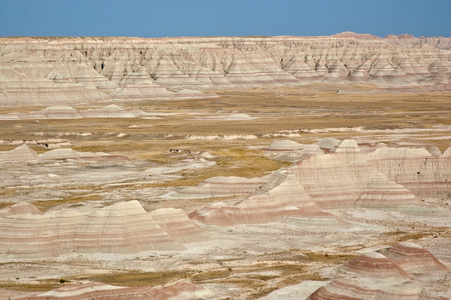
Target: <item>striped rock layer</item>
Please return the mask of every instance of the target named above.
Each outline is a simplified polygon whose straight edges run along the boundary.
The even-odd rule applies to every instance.
[[[449,269],[436,258],[426,249],[418,245],[411,242],[401,242],[387,249],[380,252],[385,256],[403,268],[403,269],[412,274],[418,274],[430,272],[441,271],[445,271]]]
[[[353,259],[340,267],[340,270],[356,274],[366,277],[383,278],[399,277],[410,278],[410,275],[397,264],[385,256],[379,253],[375,252],[371,252],[357,257],[358,258]]]
[[[419,196],[428,196],[432,197],[449,196],[451,191],[451,147],[446,150],[442,155],[434,155],[425,149],[392,148],[384,147],[376,150],[368,155],[368,163],[373,167],[384,174],[390,179],[404,186]]]
[[[203,230],[193,223],[181,209],[168,209],[158,210],[151,213],[146,212],[137,200],[115,204],[107,207],[84,212],[77,212],[72,210],[50,211],[42,214],[31,205],[15,204],[21,208],[8,208],[0,212],[0,256],[4,259],[28,259],[47,258],[72,253],[110,253],[131,254],[153,250],[179,250],[184,248],[182,242],[197,240],[203,235]]]
[[[439,279],[442,275],[444,281],[450,270],[434,257],[429,251],[422,247],[413,243],[407,242],[402,242],[389,248],[378,251],[381,253],[374,252],[368,253],[354,258],[338,268],[341,274],[339,278],[320,288],[306,299],[313,300],[352,299],[400,299],[411,300],[418,299],[431,300],[448,299],[437,296],[430,295],[426,290],[429,284],[427,277],[421,276],[421,280],[416,280],[420,275],[429,274],[427,275],[435,274]]]
[[[67,159],[83,159],[90,160],[105,159],[124,160],[128,159],[127,157],[118,155],[111,155],[107,153],[101,152],[91,153],[93,152],[81,152],[75,151],[70,148],[64,148],[56,149],[45,152],[38,154],[26,144],[23,144],[12,150],[8,151],[0,151],[0,163],[5,162],[22,162],[44,160]]]
[[[0,38],[0,106],[30,105],[71,105],[111,101],[112,99],[127,100],[173,99],[207,97],[199,90],[236,87],[244,88],[273,85],[296,85],[312,82],[330,82],[334,83],[353,82],[373,83],[389,89],[418,87],[422,90],[441,90],[450,88],[451,61],[450,38],[379,37],[354,34],[319,37],[240,37],[166,38],[154,39],[113,37],[107,38],[36,38],[32,37],[10,38]]]
[[[307,298],[306,300],[377,300],[381,299],[388,300],[446,300],[447,298],[435,296],[423,295],[421,292],[421,288],[410,287],[410,288],[395,289],[395,288],[386,290],[375,288],[371,288],[361,284],[360,280],[341,279],[337,279],[327,285],[320,288]]]
[[[451,193],[447,180],[451,167],[449,163],[448,151],[438,157],[434,157],[425,149],[416,151],[402,150],[394,148],[380,148],[370,153],[362,152],[355,140],[345,140],[321,152],[312,151],[312,146],[308,146],[303,150],[296,150],[296,156],[302,159],[283,170],[273,173],[267,180],[266,184],[261,186],[250,196],[232,206],[227,206],[219,203],[199,210],[190,214],[191,217],[207,224],[228,225],[239,223],[258,223],[290,218],[304,218],[331,217],[323,210],[362,207],[379,209],[396,208],[406,206],[421,206],[422,202],[416,196],[418,188],[424,187],[420,194],[434,195],[440,192]],[[415,167],[421,167],[423,175],[420,181],[415,181],[421,186],[414,189],[411,185],[407,185],[410,189],[406,188],[405,183],[400,176],[391,176],[389,172],[395,172],[399,169],[412,175],[417,179]],[[390,171],[383,166],[399,164],[401,166]],[[381,151],[388,154],[381,156]],[[425,161],[424,152],[428,155]],[[413,165],[410,170],[407,164]],[[429,185],[435,188],[430,190]],[[198,185],[197,190],[203,187]],[[322,142],[317,144],[326,144]]]
[[[12,113],[0,115],[0,120],[13,120],[36,119],[70,119],[93,118],[134,118],[150,115],[139,109],[125,109],[117,105],[113,104],[99,109],[78,110],[70,106],[59,105],[55,106],[51,106],[39,111],[34,111],[27,113]]]
[[[293,174],[289,174],[282,183],[268,192],[254,195],[232,206],[227,206],[219,204],[203,208],[188,215],[192,218],[207,224],[212,224],[222,226],[230,226],[236,224],[243,223],[247,224],[252,223],[264,223],[291,217],[310,218],[308,217],[327,218],[334,218],[331,214],[324,212],[313,202],[309,196],[303,189]]]

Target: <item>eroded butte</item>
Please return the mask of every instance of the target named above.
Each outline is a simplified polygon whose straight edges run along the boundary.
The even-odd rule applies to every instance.
[[[451,137],[451,40],[447,38],[416,38],[406,35],[384,37],[344,33],[328,37],[173,38],[161,39],[115,38],[0,38],[0,299],[407,299],[451,299]]]

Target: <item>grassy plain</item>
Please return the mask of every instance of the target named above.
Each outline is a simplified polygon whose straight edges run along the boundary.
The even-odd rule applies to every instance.
[[[451,126],[451,92],[440,92],[419,94],[409,93],[379,93],[367,86],[313,85],[295,88],[284,88],[216,91],[218,98],[169,101],[123,102],[119,104],[127,108],[139,108],[159,119],[131,118],[98,118],[63,120],[34,120],[0,121],[0,140],[6,141],[0,146],[0,150],[10,150],[14,148],[8,141],[68,141],[75,151],[102,152],[126,156],[131,159],[142,160],[162,165],[194,157],[186,152],[196,153],[207,152],[214,156],[215,166],[200,170],[181,171],[182,178],[167,182],[143,184],[140,188],[153,187],[195,185],[207,178],[220,175],[229,176],[260,177],[287,164],[266,158],[261,148],[270,144],[277,139],[289,139],[308,144],[326,137],[335,137],[341,139],[351,138],[363,142],[384,142],[390,145],[438,146],[442,152],[451,145],[450,131],[436,131],[437,126]],[[71,202],[95,197],[95,188],[82,195],[70,196],[60,201]],[[0,113],[39,111],[42,107],[0,108]],[[254,119],[231,120],[220,119],[235,114],[246,114]],[[56,201],[43,202],[41,206],[45,210],[60,203]],[[35,145],[31,142],[30,146],[39,153],[46,152],[47,148]],[[169,153],[170,149],[187,150],[181,153]],[[93,108],[85,106],[76,109]],[[2,194],[12,193],[5,190]]]
[[[131,155],[139,153],[150,158],[169,147],[195,147],[199,149],[223,149],[236,145],[249,145],[271,141],[274,137],[265,138],[265,136],[287,130],[302,130],[347,127],[351,128],[360,127],[377,130],[415,128],[427,129],[437,125],[451,125],[451,92],[441,92],[420,94],[408,93],[361,93],[361,86],[350,87],[322,85],[307,86],[309,87],[216,91],[219,97],[215,98],[168,101],[126,102],[117,104],[130,108],[140,108],[145,111],[156,115],[160,119],[113,119],[35,120],[9,121],[0,121],[0,140],[31,140],[55,138],[69,139],[80,150],[99,150]],[[322,137],[334,135],[344,138],[351,138],[363,134],[355,131],[321,133],[305,132],[298,139],[312,141]],[[255,135],[260,138],[254,141],[250,140],[187,140],[186,136],[220,136],[239,135]],[[220,117],[238,113],[247,114],[256,119],[248,120],[221,120]],[[39,110],[43,107],[32,108],[0,108],[0,113]],[[214,116],[218,119],[201,119]],[[89,136],[79,136],[83,133],[89,133]],[[2,150],[11,147],[5,144]],[[116,137],[121,133],[126,135],[122,137]],[[82,109],[89,107],[76,107]]]

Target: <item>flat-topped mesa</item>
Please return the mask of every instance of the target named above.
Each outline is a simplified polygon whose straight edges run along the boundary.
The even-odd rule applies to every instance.
[[[450,39],[442,38],[375,38],[369,35],[345,33],[340,35],[324,37],[241,37],[181,38],[148,39],[132,38],[0,38],[0,85],[3,91],[0,95],[0,106],[65,104],[70,105],[121,100],[173,99],[206,97],[200,90],[240,87],[244,88],[274,85],[296,85],[312,82],[365,82],[374,83],[384,88],[402,87],[411,88],[420,87],[431,90],[450,89],[451,64]]]
[[[449,170],[451,170],[451,152],[449,149],[439,156],[431,154],[428,150],[421,148],[415,149],[382,147],[367,155],[368,163],[374,168],[383,173],[390,179],[404,186],[419,196],[428,196],[433,197],[447,195],[451,192],[451,182],[449,174]]]
[[[379,251],[379,252],[390,259],[395,262],[405,270],[411,274],[436,272],[437,271],[448,271],[449,269],[442,263],[432,254],[426,249],[418,245],[411,242],[401,242],[389,248]]]
[[[0,255],[5,259],[38,259],[74,253],[104,253],[131,254],[153,250],[179,250],[184,248],[180,242],[190,241],[190,237],[197,240],[203,231],[180,210],[165,210],[152,213],[147,213],[137,201],[129,201],[89,211],[76,211],[70,210],[50,211],[43,214],[29,213],[15,214],[5,214],[0,219],[0,244]]]
[[[347,38],[362,39],[366,40],[379,39],[379,37],[371,34],[365,34],[355,33],[350,31],[346,31],[344,32],[338,33],[334,35],[333,36],[333,37],[340,38]],[[392,36],[395,37],[397,36]]]

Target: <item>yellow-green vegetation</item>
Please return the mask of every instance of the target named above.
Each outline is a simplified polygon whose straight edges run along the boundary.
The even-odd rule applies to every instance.
[[[0,197],[6,197],[4,198],[11,197],[17,195],[17,190],[13,188],[1,187],[0,190]]]
[[[385,243],[395,244],[399,242],[405,241],[409,241],[414,242],[426,238],[451,237],[451,231],[446,227],[433,227],[426,230],[422,229],[417,230],[413,230],[410,232],[400,230],[385,232],[383,234]]]
[[[218,98],[164,101],[128,102],[122,106],[142,109],[149,112],[162,113],[174,113],[157,119],[127,118],[61,120],[38,120],[0,121],[0,126],[4,129],[0,134],[0,139],[10,140],[55,138],[60,132],[90,133],[90,136],[65,136],[75,144],[88,143],[99,151],[116,152],[125,155],[131,155],[135,152],[150,151],[163,140],[185,143],[184,135],[234,135],[253,134],[257,135],[270,134],[281,130],[363,126],[375,129],[390,129],[416,127],[428,128],[440,124],[451,125],[451,92],[440,92],[420,94],[406,93],[361,93],[363,86],[312,85],[296,88],[283,88],[217,91]],[[257,118],[252,120],[205,120],[198,117],[229,115],[235,113],[244,113]],[[338,132],[326,135],[348,138],[361,134],[357,132]],[[320,133],[305,133],[301,138],[306,140],[312,140],[325,135]],[[200,140],[196,142],[206,148],[216,145],[218,141],[208,141]],[[449,140],[437,140],[439,148],[445,147]],[[242,145],[252,145],[258,141],[242,140]],[[15,108],[3,108],[0,112],[14,112]],[[128,134],[123,138],[117,138],[118,133]],[[223,145],[228,142],[220,141]],[[344,93],[337,93],[338,89]]]
[[[28,283],[16,282],[13,280],[8,281],[4,282],[0,282],[0,288],[10,290],[20,291],[27,292],[42,292],[51,290],[60,287],[62,284],[59,279],[50,279],[48,280],[40,280],[39,282],[35,283]]]
[[[5,203],[0,203],[0,209],[2,209],[13,205],[16,203],[8,202],[3,202]]]
[[[204,271],[199,273],[192,276],[191,279],[194,283],[198,283],[209,282],[214,281],[218,279],[223,279],[231,276],[233,273],[231,268],[225,268],[223,269],[219,269]]]
[[[34,201],[33,204],[34,205],[44,212],[54,207],[65,204],[75,204],[82,203],[86,201],[97,201],[102,199],[101,195],[97,195],[93,194],[95,195],[83,195],[76,197],[71,197],[63,199],[51,200],[44,200]]]
[[[173,271],[169,270],[165,271],[144,272],[138,271],[130,271],[122,273],[110,274],[102,274],[85,277],[80,279],[87,279],[98,282],[120,286],[155,286],[168,284],[184,278],[187,278],[195,272],[187,270],[185,271]]]
[[[306,252],[296,249],[285,251],[265,254],[255,257],[261,262],[250,265],[233,265],[226,267],[205,271],[191,276],[191,280],[196,283],[219,283],[233,285],[237,285],[250,292],[246,299],[254,299],[264,296],[277,289],[290,285],[294,285],[306,280],[313,280],[320,281],[328,279],[318,274],[313,266],[320,264],[335,265],[337,266],[355,257],[355,255]],[[271,258],[278,260],[272,261],[265,260]],[[229,261],[229,265],[234,263]]]
[[[0,288],[24,291],[46,291],[77,280],[88,280],[112,285],[133,287],[142,286],[161,286],[173,283],[181,279],[185,279],[198,284],[210,283],[236,285],[242,287],[248,294],[247,299],[254,299],[258,296],[262,296],[282,287],[299,283],[305,280],[327,280],[314,271],[312,264],[325,262],[334,265],[341,264],[355,256],[344,254],[332,254],[308,252],[303,253],[299,248],[285,251],[267,254],[255,257],[259,259],[269,257],[275,257],[282,261],[269,261],[250,264],[243,264],[237,261],[238,265],[234,265],[200,271],[190,270],[160,270],[152,272],[143,272],[139,270],[129,270],[122,272],[99,274],[80,277],[57,278],[46,280],[40,280],[35,283],[26,284],[12,280],[0,283]],[[228,264],[234,264],[232,259]]]
[[[306,254],[305,252],[306,259],[307,261],[322,262],[332,264],[336,264],[338,265],[343,263],[355,257],[356,255],[351,254],[337,253],[332,253],[332,254],[320,252],[321,253],[311,252],[307,252]]]
[[[426,237],[431,237],[436,236],[436,233],[428,232],[418,232],[416,233],[406,233],[402,235],[401,236],[398,240],[398,242],[405,241],[416,241]]]
[[[176,180],[154,182],[141,179],[127,181],[127,189],[139,189],[159,187],[193,186],[208,178],[219,176],[259,177],[288,165],[265,156],[261,148],[269,145],[276,139],[291,139],[301,143],[313,143],[322,138],[331,137],[342,139],[360,137],[389,144],[400,142],[381,130],[390,129],[423,128],[428,129],[438,125],[451,125],[451,92],[440,92],[420,94],[400,93],[386,94],[375,91],[364,93],[374,87],[353,85],[343,86],[321,84],[302,87],[215,91],[219,97],[215,98],[172,101],[147,101],[118,103],[127,108],[138,108],[150,113],[162,113],[159,119],[129,118],[92,118],[68,120],[0,120],[0,152],[16,148],[9,141],[61,139],[69,141],[73,150],[84,152],[105,152],[128,157],[131,161],[146,161],[142,165],[143,170],[151,166],[166,165],[200,157],[199,153],[208,152],[216,164],[207,168],[181,170]],[[190,262],[192,269],[180,270],[161,270],[154,272],[135,270],[68,278],[64,280],[86,279],[121,286],[148,286],[165,285],[183,279],[202,284],[207,283],[239,286],[248,299],[256,299],[282,287],[299,283],[305,280],[325,280],[318,271],[323,266],[335,267],[351,259],[356,255],[347,254],[363,248],[362,244],[340,247],[332,253],[311,252],[295,249],[260,255],[245,260],[233,259],[221,261],[222,265],[199,271],[197,265],[205,262]],[[55,186],[64,191],[65,198],[42,200],[31,202],[44,212],[60,205],[80,205],[88,201],[107,202],[106,193],[126,188],[120,185],[104,187],[94,182]],[[416,241],[423,238],[451,237],[451,233],[448,228],[418,228],[411,231],[391,231],[381,235],[384,244],[392,244],[402,241]],[[148,210],[164,207],[182,208],[186,210],[217,201],[236,200],[232,197],[215,197],[208,199],[170,199],[158,202],[151,199],[139,199]],[[443,151],[450,146],[451,140],[448,132],[433,131],[411,137],[407,133],[403,138],[402,142],[427,146],[436,145]],[[12,280],[0,283],[0,288],[25,291],[45,291],[66,284],[58,278],[29,284]],[[39,187],[24,186],[18,190],[11,187],[0,188],[1,208],[14,204],[11,198],[23,195],[32,195]],[[319,131],[305,132],[309,129],[324,129],[338,127],[376,129],[382,131],[369,133],[364,131],[349,130],[323,133]],[[226,116],[239,113],[247,114],[255,118],[247,120],[226,120],[207,118]],[[41,110],[46,107],[3,108],[0,114]],[[288,132],[303,130],[298,137],[277,136],[282,131]],[[49,150],[31,143],[30,147],[39,153]],[[188,150],[174,153],[170,149]],[[85,106],[76,109],[94,108]],[[229,139],[220,137],[235,136]]]
[[[340,264],[351,259],[356,256],[352,254],[347,254],[348,251],[345,249],[341,249],[342,251],[338,253],[317,252],[305,251],[298,249],[291,249],[289,250],[273,253],[259,255],[259,260],[274,260],[276,257],[278,261],[282,261],[286,262],[288,261],[309,263],[310,262],[327,262],[333,264]]]
[[[261,263],[254,265],[232,267],[206,271],[192,276],[191,279],[194,283],[213,283],[239,286],[248,293],[246,299],[254,299],[266,295],[275,290],[290,285],[296,284],[306,280],[327,280],[308,268],[307,264],[295,262],[290,263],[274,262],[270,263]],[[269,275],[265,272],[270,272]]]
[[[231,148],[233,149],[214,150],[209,152],[216,157],[210,159],[216,162],[216,165],[210,167],[199,169],[189,169],[178,173],[183,177],[173,181],[158,183],[150,183],[143,186],[144,187],[156,187],[179,186],[190,186],[199,184],[202,181],[209,178],[217,176],[236,176],[249,178],[260,177],[265,175],[272,171],[277,170],[290,164],[283,162],[277,161],[264,157],[263,151],[252,150],[240,148]],[[171,160],[173,161],[177,160],[177,156]]]

